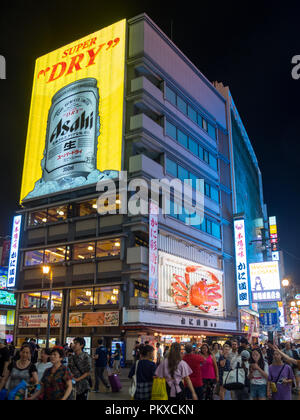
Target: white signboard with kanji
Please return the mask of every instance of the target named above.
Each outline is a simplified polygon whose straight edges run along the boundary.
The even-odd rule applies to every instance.
[[[9,263],[7,283],[7,288],[11,288],[15,287],[16,283],[17,265],[18,258],[19,244],[21,230],[21,226],[22,216],[14,216],[11,244]]]
[[[150,201],[149,216],[149,299],[153,299],[157,300],[158,296],[158,221],[159,207],[157,203]]]
[[[238,302],[238,306],[249,306],[250,304],[249,282],[248,279],[247,256],[246,249],[246,243],[245,224],[244,219],[234,220],[235,251],[236,261],[236,272],[237,286]]]

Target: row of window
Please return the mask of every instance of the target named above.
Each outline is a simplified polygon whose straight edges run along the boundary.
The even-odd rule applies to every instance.
[[[50,263],[55,263],[67,261],[81,261],[95,258],[112,257],[119,256],[121,244],[120,239],[96,241],[75,244],[71,246],[63,246],[24,252],[24,266],[32,266]]]
[[[179,179],[183,182],[188,179],[190,180],[191,184],[191,185],[196,191],[197,187],[197,183],[198,177],[181,166],[175,162],[168,158],[167,157],[166,164],[166,169],[167,173]],[[218,203],[219,203],[219,194],[218,190],[209,184],[205,182],[204,187],[204,193],[205,195]]]
[[[99,287],[101,288],[78,289],[72,289],[70,292],[70,306],[75,307],[97,305],[119,304],[120,288],[118,287]],[[21,309],[34,309],[47,308],[50,295],[49,290],[44,292],[33,292],[23,293],[21,296]],[[61,308],[62,304],[62,291],[52,291],[52,301],[55,308]]]
[[[54,222],[64,221],[72,217],[82,217],[97,214],[98,211],[102,211],[104,209],[100,209],[96,199],[86,201],[79,203],[67,204],[62,206],[40,210],[38,211],[32,212],[29,214],[28,225],[33,226]],[[120,199],[118,195],[116,197],[116,201],[114,206],[108,206],[108,201],[104,207],[106,212],[114,211],[118,211],[120,207]]]
[[[203,218],[202,223],[200,223],[199,216],[194,215],[190,216],[190,214],[179,204],[171,200],[169,203],[170,205],[170,216],[179,220],[198,229],[219,239],[221,239],[221,234],[220,225],[214,222],[206,217]],[[198,223],[194,221],[197,216]]]
[[[217,171],[218,167],[217,164],[217,160],[211,153],[206,150],[196,141],[187,135],[179,129],[174,125],[168,121],[166,121],[166,134],[175,140],[180,144],[202,160],[209,165],[213,169]]]
[[[166,87],[166,99],[170,102],[191,119],[195,123],[208,133],[209,136],[216,140],[216,128],[212,125],[204,118],[189,104],[179,95],[167,86]]]

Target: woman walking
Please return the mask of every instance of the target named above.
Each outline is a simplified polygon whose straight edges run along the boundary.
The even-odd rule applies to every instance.
[[[213,342],[212,349],[212,354],[215,358],[217,363],[219,362],[221,354],[222,354],[220,350],[219,344],[216,341],[214,344]]]
[[[71,399],[72,393],[72,375],[68,367],[67,367],[62,364],[64,357],[64,350],[61,348],[55,348],[51,351],[50,360],[53,366],[46,370],[41,381],[41,389],[30,398],[27,400],[37,400],[41,395],[43,400],[66,400]]]
[[[267,385],[269,373],[269,367],[267,362],[266,362],[260,349],[255,349],[252,353],[250,361],[250,371],[249,375],[250,385],[250,395],[252,400],[266,400],[267,396]]]
[[[136,391],[134,396],[134,400],[151,400],[152,387],[153,383],[153,378],[155,373],[156,367],[155,363],[153,362],[154,356],[154,348],[149,345],[145,345],[142,349],[140,356],[140,360],[137,360],[132,367],[128,377],[131,379],[136,373]]]
[[[292,384],[294,380],[294,374],[292,368],[288,365],[283,363],[282,358],[281,351],[275,350],[274,352],[272,365],[269,367],[268,390],[268,397],[274,400],[292,400]]]
[[[155,375],[161,378],[165,378],[166,380],[167,389],[168,397],[169,401],[185,401],[184,381],[191,393],[193,400],[198,400],[198,398],[190,378],[191,377],[188,376],[192,374],[192,370],[184,360],[182,360],[181,353],[181,347],[179,343],[173,343],[166,359],[158,366],[156,370]]]
[[[115,374],[120,374],[120,370],[121,352],[121,347],[119,343],[116,344],[116,349],[113,356],[114,360],[113,369]]]
[[[193,372],[190,376],[190,379],[192,383],[198,398],[198,400],[203,400],[203,383],[201,366],[204,362],[204,358],[199,354],[193,353],[193,346],[190,344],[186,344],[185,349],[185,354],[183,359],[189,366]],[[186,386],[186,393],[187,399],[191,399],[191,395],[190,391]]]
[[[231,348],[229,344],[224,344],[222,353],[220,356],[218,364],[219,375],[220,391],[219,395],[220,399],[221,400],[225,400],[226,392],[226,390],[223,386],[223,377],[225,372],[229,372],[230,370],[230,361],[229,356],[231,349]]]
[[[211,353],[208,344],[204,344],[201,346],[200,353],[204,357],[204,362],[202,366],[202,374],[204,386],[204,390],[205,400],[213,400],[213,386],[219,382],[219,372],[217,364],[215,357]]]
[[[8,393],[15,389],[22,381],[25,381],[26,383],[34,386],[38,384],[38,379],[37,370],[35,366],[31,361],[31,348],[29,344],[24,344],[20,350],[20,359],[11,363],[8,367],[6,372],[0,383],[0,391],[4,388],[10,378],[8,388]]]
[[[38,377],[39,382],[40,382],[46,370],[52,367],[52,363],[50,361],[51,350],[49,349],[42,349],[41,354],[41,361],[37,363],[35,365],[37,369]]]

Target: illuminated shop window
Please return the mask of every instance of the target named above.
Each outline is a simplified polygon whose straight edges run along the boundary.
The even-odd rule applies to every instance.
[[[89,289],[72,289],[70,295],[70,306],[72,307],[85,306],[89,306],[93,304],[93,289],[91,288]]]
[[[50,293],[49,291],[48,291],[41,292],[33,292],[23,293],[21,296],[21,308],[24,309],[37,309],[41,308],[46,309],[47,307],[47,303],[49,300]],[[62,304],[62,291],[52,291],[52,301],[54,305],[55,308],[60,308]]]
[[[51,296],[52,303],[54,308],[61,308],[62,302],[62,292],[60,291],[52,291],[52,298]],[[41,295],[41,308],[47,309],[48,307],[48,302],[50,298],[50,291],[43,291]]]
[[[66,220],[68,217],[68,209],[67,205],[48,209],[48,222],[54,222]]]
[[[94,258],[95,256],[95,242],[85,242],[87,243],[82,243],[73,245],[73,260],[81,261]]]
[[[33,250],[35,251],[31,251],[25,252],[24,261],[24,265],[27,266],[33,266],[43,264],[43,258],[44,250]]]
[[[107,257],[114,256],[120,256],[121,242],[120,238],[115,238],[117,239],[113,239],[104,241],[97,241],[97,252],[96,254],[97,258]]]
[[[134,297],[138,297],[146,299],[149,297],[148,289],[147,286],[142,283],[138,282],[134,282],[134,288],[135,286],[134,293]]]
[[[24,309],[36,309],[40,308],[40,301],[41,293],[39,292],[33,292],[29,293],[25,293],[21,295],[21,308]]]
[[[97,206],[96,199],[92,199],[94,200],[85,201],[81,203],[79,203],[77,209],[78,209],[77,214],[77,216],[83,217],[84,216],[92,215],[93,214],[97,214]]]
[[[47,210],[43,210],[39,211],[33,212],[29,214],[28,225],[31,226],[36,226],[41,225],[47,223]]]
[[[45,263],[54,263],[61,262],[65,261],[66,257],[66,247],[58,247],[56,248],[50,248],[45,250]]]
[[[115,304],[119,304],[119,301],[120,291],[119,287],[101,287],[103,288],[99,288],[95,289],[94,301],[94,305],[104,305]]]

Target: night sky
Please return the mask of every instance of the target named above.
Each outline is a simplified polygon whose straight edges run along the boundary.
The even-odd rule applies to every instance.
[[[27,1],[1,3],[0,30],[0,54],[6,57],[7,65],[7,80],[0,80],[0,124],[1,156],[0,173],[1,179],[0,236],[10,234],[13,214],[18,207],[22,170],[35,60],[38,57],[124,18],[131,18],[145,11],[167,35],[171,37],[171,21],[173,21],[173,41],[210,81],[217,80],[229,85],[235,102],[248,133],[258,159],[264,182],[264,196],[270,216],[277,216],[280,244],[284,254],[287,274],[300,284],[300,255],[298,243],[300,239],[299,158],[299,126],[300,82],[292,79],[292,57],[300,54],[299,31],[299,18],[300,6],[293,6],[291,2],[281,2],[282,6],[273,6],[274,2],[266,1],[236,2],[221,2],[201,1],[197,3],[200,7],[196,12],[193,7],[195,2],[177,3],[164,1],[112,1],[88,0],[84,1],[70,0],[45,2],[26,0]]]

